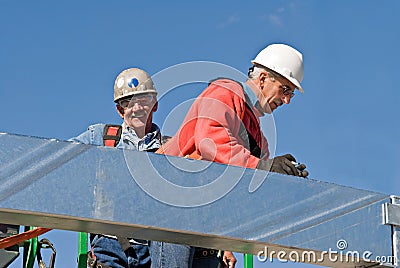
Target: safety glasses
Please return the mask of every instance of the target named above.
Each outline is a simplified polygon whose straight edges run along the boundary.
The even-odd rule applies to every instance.
[[[120,106],[125,109],[125,108],[129,108],[134,106],[137,103],[141,105],[142,106],[149,106],[153,103],[154,97],[153,95],[149,94],[150,95],[131,96],[133,97],[125,98],[123,99],[118,101],[119,106]]]
[[[281,91],[284,96],[290,96],[291,98],[294,97],[295,93],[294,92],[289,86],[285,85],[281,85],[280,87]]]

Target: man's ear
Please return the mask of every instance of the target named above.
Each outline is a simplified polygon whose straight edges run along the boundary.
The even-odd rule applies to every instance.
[[[118,113],[123,120],[124,117],[124,108],[122,108],[118,103],[116,106],[116,109]]]
[[[152,109],[152,112],[156,112],[158,108],[158,100],[154,105]]]
[[[266,79],[268,79],[268,73],[266,72],[261,72],[258,78],[259,80],[260,87],[261,86],[263,86],[265,82]]]

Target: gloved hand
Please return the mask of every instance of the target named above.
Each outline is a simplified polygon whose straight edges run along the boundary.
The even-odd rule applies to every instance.
[[[266,161],[262,160],[259,161],[257,168],[260,169],[269,170],[273,172],[290,175],[295,176],[303,177],[307,177],[309,173],[305,170],[306,166],[305,164],[300,164],[297,166],[291,162],[296,162],[296,159],[290,154],[284,154],[286,155],[274,157],[271,161],[270,159]],[[272,160],[272,165],[271,163]]]
[[[300,164],[297,166],[296,167],[299,173],[298,174],[299,177],[303,177],[304,178],[308,177],[309,173],[306,169],[305,171],[306,167],[306,165],[304,164]]]

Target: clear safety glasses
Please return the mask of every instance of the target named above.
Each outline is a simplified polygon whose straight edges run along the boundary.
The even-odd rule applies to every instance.
[[[125,108],[129,108],[134,106],[136,102],[142,106],[150,106],[152,103],[153,105],[154,95],[148,94],[150,95],[144,95],[128,97],[118,101],[119,106],[120,106],[125,109]]]
[[[282,92],[283,95],[286,96],[290,96],[291,98],[294,97],[295,93],[294,92],[289,86],[285,85],[281,85],[280,88]]]

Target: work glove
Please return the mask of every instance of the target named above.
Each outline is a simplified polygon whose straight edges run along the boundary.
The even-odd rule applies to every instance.
[[[303,177],[307,177],[309,173],[306,169],[306,165],[304,164],[298,164],[296,163],[296,159],[290,154],[284,154],[286,155],[274,157],[271,161],[270,159],[265,161],[264,160],[260,160],[257,167],[259,169],[269,170],[273,172],[290,175],[295,176]],[[271,163],[272,160],[272,165]]]
[[[306,169],[306,165],[301,163],[295,167],[297,168],[297,169],[299,173],[298,174],[299,177],[307,178],[309,174],[310,173],[306,170],[304,169]]]

